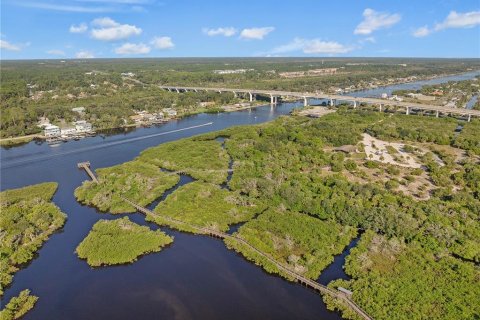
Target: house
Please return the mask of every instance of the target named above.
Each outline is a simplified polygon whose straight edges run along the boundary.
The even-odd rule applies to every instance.
[[[62,128],[60,131],[61,135],[64,136],[74,135],[78,132],[77,131],[75,127],[68,127],[66,128]]]
[[[207,107],[215,104],[215,102],[211,101],[207,102],[201,102],[198,104],[202,107]]]
[[[50,125],[50,122],[48,118],[46,117],[40,117],[38,122],[37,127],[44,128]]]
[[[162,111],[169,117],[176,117],[177,115],[177,111],[171,108],[164,108]]]
[[[143,115],[136,114],[137,115],[135,115],[130,116],[130,118],[133,122],[134,120],[134,123],[138,124],[142,122],[143,119]]]
[[[143,120],[145,121],[152,122],[156,120],[156,116],[154,114],[146,113],[144,114],[143,115]]]
[[[45,137],[52,137],[59,136],[61,133],[60,129],[58,126],[52,125],[46,125],[44,129],[44,133]]]
[[[92,127],[91,123],[89,123],[84,120],[80,120],[75,122],[74,123],[77,133],[86,132],[92,131]]]

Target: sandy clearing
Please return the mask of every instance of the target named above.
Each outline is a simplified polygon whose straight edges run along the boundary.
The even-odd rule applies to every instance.
[[[405,144],[399,143],[387,142],[373,137],[368,134],[362,133],[363,138],[362,142],[365,147],[365,152],[368,160],[373,160],[378,161],[383,163],[396,165],[404,167],[415,168],[420,168],[422,165],[411,156],[413,155],[403,151]],[[396,156],[391,155],[387,150],[387,146],[393,147],[397,152]],[[395,159],[402,159],[401,162]]]

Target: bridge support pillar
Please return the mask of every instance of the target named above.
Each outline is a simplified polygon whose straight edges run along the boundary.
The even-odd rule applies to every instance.
[[[307,97],[303,97],[304,103],[304,107],[308,106],[308,104],[309,102]]]
[[[277,98],[279,97],[272,95],[270,95],[271,99],[271,103],[272,105],[276,105],[277,103]]]
[[[176,92],[179,93],[180,93],[180,90],[177,88],[175,88]]]
[[[467,122],[470,122],[471,120],[471,114],[469,114],[468,117]]]
[[[382,112],[383,104],[379,104],[379,111]]]
[[[355,99],[353,102],[353,108],[356,109],[357,107],[357,102]]]
[[[237,98],[237,93],[234,91],[233,90],[234,98]]]
[[[334,99],[330,99],[330,106],[332,107],[336,106],[336,100]]]
[[[439,116],[439,111],[437,109],[436,114],[436,118],[440,117]]]
[[[249,101],[252,102],[253,102],[254,98],[254,96],[251,92],[247,92],[249,93]]]
[[[406,115],[409,115],[410,113],[410,107],[406,107]]]

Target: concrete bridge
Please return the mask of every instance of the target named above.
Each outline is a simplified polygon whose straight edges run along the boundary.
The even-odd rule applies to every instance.
[[[272,106],[278,103],[278,97],[292,97],[303,101],[305,106],[309,105],[309,99],[324,99],[328,100],[330,106],[334,106],[340,101],[351,103],[355,109],[362,104],[377,105],[381,112],[386,105],[404,109],[407,116],[413,110],[428,111],[434,113],[437,118],[441,114],[463,116],[469,121],[474,117],[480,117],[480,110],[473,110],[461,108],[456,108],[409,102],[397,101],[375,98],[357,97],[342,95],[335,95],[319,93],[299,92],[267,90],[245,89],[221,88],[197,87],[161,86],[160,86],[159,88],[179,93],[191,91],[195,92],[204,91],[212,91],[220,93],[227,92],[231,92],[236,96],[239,94],[248,95],[249,100],[253,101],[257,95],[270,97]]]

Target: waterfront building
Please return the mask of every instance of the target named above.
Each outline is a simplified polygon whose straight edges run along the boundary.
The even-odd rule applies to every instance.
[[[58,126],[52,125],[46,125],[44,129],[44,135],[47,137],[52,137],[59,136],[61,133],[60,129]]]

